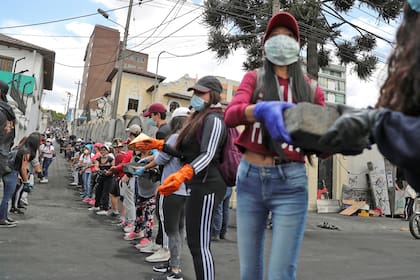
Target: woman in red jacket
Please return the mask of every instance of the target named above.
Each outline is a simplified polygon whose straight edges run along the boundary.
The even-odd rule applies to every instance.
[[[291,14],[282,11],[270,19],[263,39],[265,56],[263,69],[248,72],[244,77],[235,96],[228,106],[225,113],[225,121],[229,128],[244,124],[245,128],[236,143],[243,150],[243,157],[238,169],[237,184],[237,229],[241,279],[265,279],[264,274],[264,249],[267,219],[271,211],[273,229],[268,271],[268,279],[295,279],[298,255],[305,228],[308,198],[306,169],[304,156],[299,149],[292,146],[290,137],[283,127],[282,111],[296,103],[305,101],[324,105],[324,95],[321,89],[310,86],[310,80],[304,76],[299,60],[300,42],[297,22]]]

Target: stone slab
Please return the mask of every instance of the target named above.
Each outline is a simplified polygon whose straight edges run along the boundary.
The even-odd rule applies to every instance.
[[[331,106],[322,106],[306,102],[302,102],[289,109],[285,110],[284,115],[285,126],[291,135],[294,142],[294,146],[296,146],[306,150],[324,153],[327,153],[340,152],[328,146],[321,145],[319,142],[320,137],[325,134],[339,116],[339,114],[335,108]]]

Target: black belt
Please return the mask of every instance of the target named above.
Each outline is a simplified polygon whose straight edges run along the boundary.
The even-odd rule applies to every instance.
[[[284,158],[278,157],[273,157],[273,165],[279,165],[284,164],[292,162],[291,161]]]

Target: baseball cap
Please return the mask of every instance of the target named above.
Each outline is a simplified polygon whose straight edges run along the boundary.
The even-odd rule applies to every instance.
[[[147,110],[143,115],[144,117],[148,117],[152,114],[150,113],[161,113],[166,112],[166,108],[163,104],[159,103],[152,103],[147,109]]]
[[[97,148],[100,148],[104,145],[102,143],[98,142],[93,145],[93,146]]]
[[[175,109],[172,114],[172,118],[179,117],[188,117],[190,113],[191,112],[189,108],[185,107],[180,107],[176,109]]]
[[[139,125],[135,124],[132,125],[126,129],[126,132],[128,132],[132,134],[137,135],[141,133],[142,131],[141,127]]]
[[[300,39],[298,23],[293,15],[287,12],[279,12],[272,16],[267,25],[264,35],[262,44],[264,45],[265,41],[268,37],[274,28],[279,27],[285,27],[293,32],[298,42],[299,43],[300,43]]]
[[[204,76],[197,81],[195,85],[187,89],[187,91],[195,90],[199,92],[208,92],[212,90],[220,94],[223,90],[222,86],[220,82],[216,77],[212,76]]]
[[[102,149],[103,148],[107,150],[109,153],[110,151],[111,150],[109,145],[105,144],[100,147]]]

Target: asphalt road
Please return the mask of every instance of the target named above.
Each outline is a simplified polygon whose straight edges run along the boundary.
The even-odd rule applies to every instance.
[[[31,279],[35,280],[62,279],[92,280],[97,279],[150,279],[155,275],[150,264],[143,260],[147,255],[139,253],[128,240],[124,242],[122,230],[111,224],[112,219],[108,217],[100,217],[88,211],[86,205],[81,202],[74,187],[68,186],[67,171],[68,163],[60,157],[52,165],[48,184],[38,185],[29,197],[30,203],[24,215],[10,215],[20,222],[16,228],[0,229],[0,279]],[[370,280],[377,279],[402,279],[409,280],[420,279],[419,265],[420,241],[414,240],[406,229],[407,223],[399,219],[381,218],[345,217],[336,214],[324,215],[309,213],[307,228],[299,261],[298,278],[303,280],[322,279]],[[239,280],[239,268],[235,238],[236,232],[233,226],[228,233],[229,240],[211,243],[216,265],[216,279]],[[183,269],[184,279],[190,280],[194,279],[192,260],[185,245],[183,256]],[[316,227],[325,221],[336,226],[341,230],[330,230]]]

